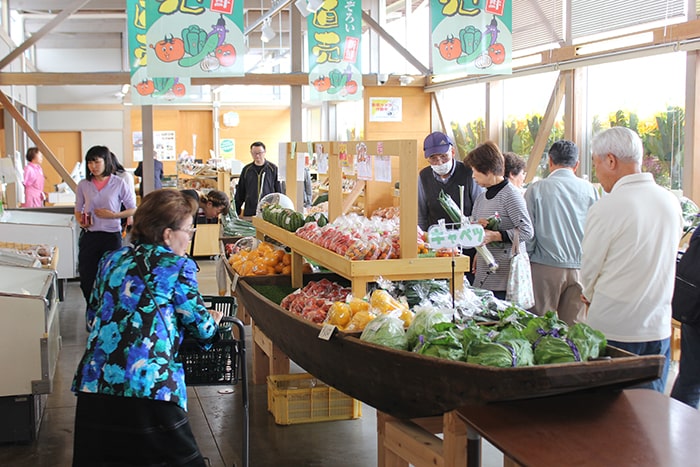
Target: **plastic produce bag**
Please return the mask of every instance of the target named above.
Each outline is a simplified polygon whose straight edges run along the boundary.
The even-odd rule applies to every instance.
[[[408,344],[403,321],[391,315],[380,315],[368,323],[365,328],[360,337],[361,340],[368,342],[393,348],[401,350],[408,350]]]
[[[529,257],[526,251],[519,251],[519,236],[517,228],[512,248],[513,254],[511,261],[506,288],[506,300],[510,301],[515,304],[525,309],[531,308],[535,303],[531,271]]]
[[[219,296],[225,296],[227,293],[227,273],[225,263],[228,260],[222,255],[218,255],[216,258],[216,279],[218,290]]]

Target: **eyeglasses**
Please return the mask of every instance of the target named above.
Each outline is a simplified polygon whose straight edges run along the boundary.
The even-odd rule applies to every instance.
[[[451,158],[452,157],[448,154],[435,154],[429,157],[428,156],[428,160],[431,165],[448,162]]]
[[[196,227],[190,226],[186,228],[182,228],[174,229],[172,230],[177,230],[186,232],[191,238],[197,230]]]

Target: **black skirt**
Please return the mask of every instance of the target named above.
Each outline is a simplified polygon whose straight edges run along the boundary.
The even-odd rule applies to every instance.
[[[199,467],[205,465],[204,459],[199,451],[185,411],[175,403],[156,400],[83,393],[78,393],[75,422],[73,466],[105,466],[176,466]]]

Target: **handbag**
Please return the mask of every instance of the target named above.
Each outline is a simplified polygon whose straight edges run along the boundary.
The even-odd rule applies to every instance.
[[[512,255],[506,288],[506,300],[510,301],[523,309],[528,309],[534,306],[535,302],[529,257],[526,251],[520,251],[519,230],[515,228],[515,233],[512,246]]]
[[[694,325],[700,325],[700,237],[694,236],[685,252],[680,257],[676,266],[676,271],[675,286],[672,301],[672,317],[683,324]]]

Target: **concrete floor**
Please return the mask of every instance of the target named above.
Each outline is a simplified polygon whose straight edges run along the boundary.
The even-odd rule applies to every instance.
[[[267,386],[250,384],[250,466],[255,467],[279,466],[292,467],[322,466],[333,467],[368,467],[377,465],[376,416],[374,409],[363,404],[361,419],[284,426],[276,425],[272,416],[267,410]],[[73,425],[76,398],[70,391],[70,386],[77,363],[82,355],[87,334],[84,328],[84,302],[77,282],[71,281],[66,284],[64,300],[60,305],[61,332],[63,344],[55,377],[53,391],[48,397],[38,439],[32,443],[0,445],[0,466],[17,467],[57,467],[70,466],[72,461]],[[237,386],[232,394],[221,394],[219,386],[189,387],[189,417],[202,454],[209,458],[213,467],[240,466],[241,428],[240,416],[241,412],[240,391]],[[214,261],[200,260],[199,289],[203,295],[214,295],[218,293]],[[482,448],[482,466],[493,467],[502,465],[502,455],[485,441]],[[304,371],[295,366],[293,371]]]

